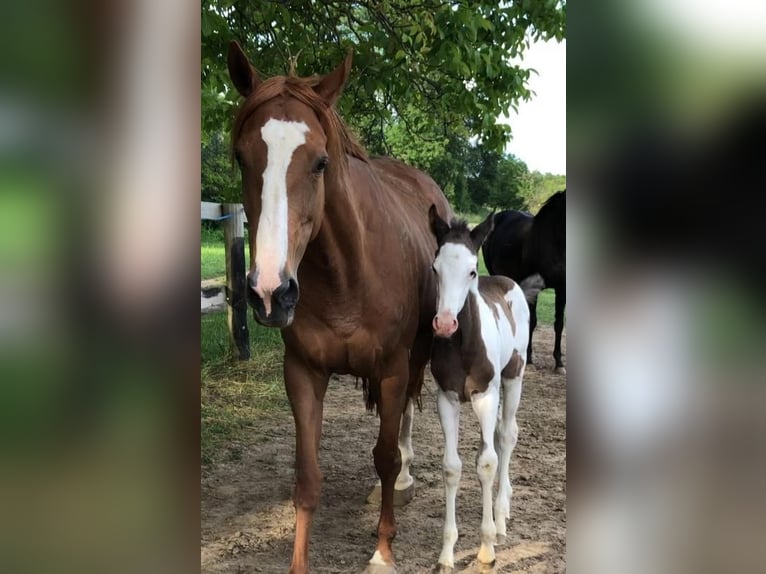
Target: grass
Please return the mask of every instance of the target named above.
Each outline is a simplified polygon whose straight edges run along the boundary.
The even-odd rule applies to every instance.
[[[203,227],[201,238],[201,277],[203,280],[221,277],[225,277],[225,251],[222,228],[219,225],[215,227]],[[249,262],[249,246],[246,238],[245,245],[245,260]]]
[[[266,416],[285,411],[289,408],[283,385],[282,370],[283,344],[278,330],[259,326],[249,316],[250,344],[252,357],[250,361],[235,361],[230,358],[226,312],[201,315],[201,351],[202,359],[201,388],[201,409],[202,421],[201,440],[202,460],[205,465],[217,460],[238,460],[242,452],[242,437],[254,428],[253,422]]]

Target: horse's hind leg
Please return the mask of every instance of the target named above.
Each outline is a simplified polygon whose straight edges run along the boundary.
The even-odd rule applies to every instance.
[[[529,326],[529,337],[527,351],[526,364],[534,366],[533,359],[532,337],[537,324],[537,315],[536,311],[537,303],[537,295],[535,295],[529,302],[528,300],[530,313]]]
[[[561,374],[565,374],[566,372],[562,359],[561,342],[564,325],[564,313],[566,301],[566,289],[562,287],[555,290],[555,320],[554,324],[555,334],[555,342],[553,355],[555,360],[555,372]],[[531,337],[530,339],[530,349],[531,347]]]
[[[402,463],[402,467],[395,485],[394,505],[401,506],[408,503],[414,495],[414,479],[409,472],[414,456],[412,444],[412,431],[414,416],[414,406],[420,394],[424,379],[425,367],[429,360],[432,337],[429,324],[427,335],[421,334],[416,340],[410,355],[409,368],[409,378],[407,391],[408,399],[402,417],[399,436],[399,447]]]
[[[495,559],[496,527],[493,515],[492,501],[493,485],[498,465],[498,457],[494,446],[495,432],[499,401],[499,381],[494,381],[485,393],[476,393],[471,396],[472,407],[480,423],[481,429],[481,449],[477,457],[477,472],[482,489],[482,505],[481,546],[477,556],[479,562],[486,565],[494,563]]]
[[[500,452],[499,469],[498,491],[495,501],[494,513],[497,536],[497,544],[504,544],[507,539],[506,522],[510,515],[512,488],[509,472],[510,460],[518,439],[518,427],[516,419],[516,413],[519,405],[522,387],[522,380],[525,367],[519,354],[515,353],[508,371],[504,371],[502,380],[503,388],[503,399],[501,415],[496,433],[496,443]]]
[[[414,455],[411,436],[413,423],[414,411],[414,399],[408,399],[406,406],[402,415],[398,444],[401,458],[401,470],[397,478],[395,485],[395,505],[398,506],[406,502],[402,501],[397,505],[397,493],[411,491],[414,483],[414,480],[410,473],[410,468]]]

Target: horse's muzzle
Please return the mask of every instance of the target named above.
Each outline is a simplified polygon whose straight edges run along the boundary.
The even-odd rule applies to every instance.
[[[291,277],[287,279],[276,289],[272,292],[264,292],[263,296],[256,290],[257,274],[251,273],[248,277],[248,301],[254,312],[254,317],[257,322],[267,327],[285,328],[293,322],[295,309],[299,296],[299,287],[297,281]]]

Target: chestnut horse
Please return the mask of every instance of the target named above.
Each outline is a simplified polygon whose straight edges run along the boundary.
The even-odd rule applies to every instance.
[[[351,374],[363,379],[368,408],[376,408],[380,418],[379,436],[372,453],[381,484],[381,504],[377,546],[368,566],[370,571],[395,572],[392,541],[395,536],[394,490],[412,486],[409,467],[412,457],[410,436],[414,401],[418,398],[432,342],[431,320],[435,310],[436,285],[429,265],[436,246],[426,213],[433,202],[447,218],[451,208],[436,183],[425,174],[389,158],[368,158],[334,109],[351,69],[351,53],[333,73],[306,78],[277,76],[262,81],[236,41],[229,44],[228,74],[244,99],[236,117],[232,137],[234,152],[242,173],[243,201],[250,226],[249,301],[260,324],[280,328],[285,347],[284,380],[296,427],[296,481],[293,499],[296,512],[294,550],[289,573],[307,573],[310,527],[319,500],[321,477],[318,459],[324,398],[331,373]]]
[[[519,404],[529,335],[528,328],[530,312],[523,290],[509,278],[501,276],[478,277],[477,254],[493,225],[493,214],[471,231],[463,221],[444,221],[434,207],[430,208],[429,217],[438,245],[432,268],[438,279],[437,312],[433,320],[434,338],[431,356],[431,370],[439,386],[437,405],[445,441],[443,468],[446,507],[442,550],[438,562],[439,572],[454,572],[454,546],[458,536],[455,513],[456,496],[462,468],[458,452],[458,430],[461,403],[469,400],[480,424],[482,440],[476,460],[476,468],[482,490],[481,546],[477,556],[480,565],[489,566],[495,563],[495,544],[506,541],[506,521],[509,517],[512,491],[509,474],[510,459],[518,438],[516,415]],[[499,469],[498,490],[493,509],[492,499],[494,478]],[[503,407],[498,417],[501,384],[503,389]]]

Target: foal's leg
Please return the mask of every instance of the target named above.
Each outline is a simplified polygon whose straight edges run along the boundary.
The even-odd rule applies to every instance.
[[[480,422],[482,445],[477,457],[477,472],[482,488],[482,505],[481,546],[477,557],[480,563],[487,564],[492,564],[495,560],[494,546],[496,541],[496,526],[493,518],[492,497],[493,485],[498,465],[498,458],[494,445],[494,441],[499,401],[499,381],[493,381],[486,392],[472,395],[471,401],[473,409]]]
[[[445,444],[443,463],[443,474],[445,489],[446,508],[443,535],[443,545],[438,564],[447,569],[454,568],[454,546],[458,536],[455,514],[456,495],[461,475],[462,465],[457,449],[458,440],[460,403],[455,392],[445,392],[440,390],[437,399],[438,412],[444,436]]]
[[[305,574],[309,572],[308,555],[310,531],[314,512],[318,503],[322,478],[318,462],[318,452],[321,434],[323,402],[329,376],[315,372],[302,363],[286,354],[284,364],[284,373],[286,390],[292,408],[296,431],[296,458],[295,469],[296,481],[293,499],[296,513],[294,548],[289,574]]]
[[[562,361],[561,341],[564,324],[564,313],[566,301],[566,290],[564,286],[555,290],[555,320],[554,324],[555,334],[555,344],[553,353],[555,361],[555,372],[564,375],[566,371]],[[530,349],[531,347],[531,336],[530,338]]]
[[[502,377],[503,391],[502,413],[496,433],[496,443],[500,449],[498,491],[495,502],[494,513],[497,535],[497,544],[503,544],[506,540],[506,521],[510,515],[512,488],[509,473],[509,465],[512,453],[517,443],[518,435],[518,426],[516,420],[516,414],[520,400],[524,368],[523,364],[518,375],[512,378]]]

